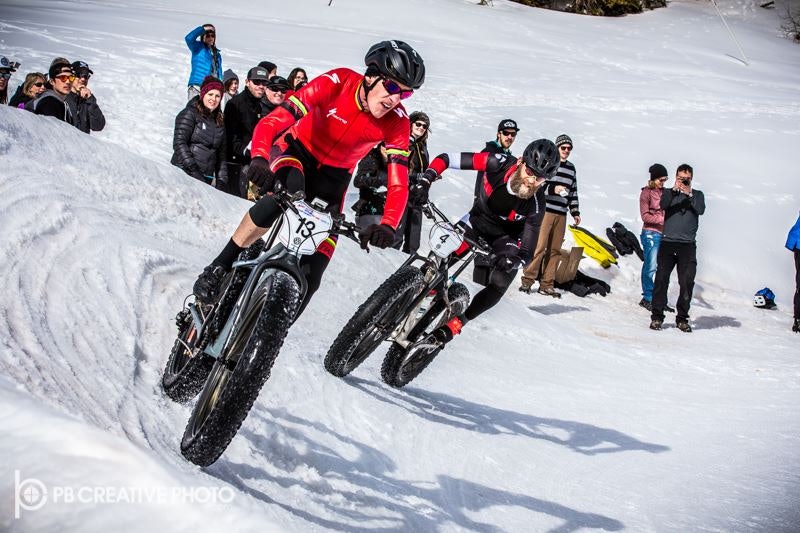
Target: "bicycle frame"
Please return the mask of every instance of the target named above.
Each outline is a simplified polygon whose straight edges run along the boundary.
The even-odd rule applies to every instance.
[[[462,228],[449,222],[447,217],[431,201],[422,208],[426,216],[437,224],[447,224],[465,241],[470,245],[470,250],[462,256],[457,258],[452,254],[443,258],[431,250],[426,257],[416,252],[403,263],[400,268],[417,263],[421,263],[420,269],[423,273],[425,284],[422,291],[414,299],[409,307],[409,313],[405,318],[386,339],[407,347],[410,343],[405,336],[416,326],[422,316],[417,312],[425,298],[429,295],[430,290],[441,286],[441,292],[447,311],[451,310],[451,303],[448,298],[448,289],[457,278],[469,265],[477,254],[489,254],[490,250],[485,243],[468,238]],[[462,262],[453,274],[449,274],[449,269],[458,261]]]

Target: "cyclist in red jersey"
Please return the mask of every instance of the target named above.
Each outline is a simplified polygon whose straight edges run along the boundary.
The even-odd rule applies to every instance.
[[[400,101],[412,95],[424,83],[425,71],[423,60],[411,46],[401,41],[383,41],[372,46],[365,55],[366,73],[360,74],[346,68],[334,69],[314,79],[259,122],[254,131],[251,143],[252,159],[247,177],[267,193],[278,180],[289,192],[304,191],[307,198],[318,198],[326,202],[333,212],[340,212],[355,164],[379,142],[384,141],[388,154],[388,191],[385,211],[381,222],[362,229],[362,246],[389,247],[394,240],[395,231],[405,209],[408,193],[408,143],[409,119]],[[226,246],[195,282],[193,292],[200,301],[213,302],[222,278],[242,251],[263,236],[280,215],[280,210],[271,195],[266,194],[246,213]],[[336,246],[336,237],[331,237],[317,249],[316,253],[301,260],[308,268],[308,290],[298,316],[317,289]]]

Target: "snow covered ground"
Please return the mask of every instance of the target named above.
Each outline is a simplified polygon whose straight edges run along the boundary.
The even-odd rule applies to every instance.
[[[90,83],[109,121],[105,131],[88,137],[67,125],[0,107],[0,295],[0,529],[11,531],[378,531],[797,531],[800,527],[800,408],[800,338],[789,331],[794,270],[783,241],[800,208],[797,165],[800,107],[800,47],[780,37],[778,15],[750,0],[718,1],[751,63],[746,67],[710,3],[676,0],[667,9],[619,19],[598,19],[532,9],[501,0],[486,8],[466,0],[347,1],[233,2],[195,1],[118,3],[0,0],[0,53],[23,62],[22,71],[45,70],[55,55],[88,61],[95,73]],[[693,334],[648,331],[648,314],[638,307],[640,261],[628,255],[606,272],[585,258],[581,270],[609,281],[613,294],[556,301],[511,291],[495,309],[471,323],[426,372],[403,391],[389,388],[379,381],[380,352],[344,380],[327,375],[321,363],[329,345],[353,310],[404,258],[396,251],[364,253],[348,241],[340,246],[319,293],[292,330],[257,404],[225,455],[205,470],[182,459],[178,444],[190,409],[166,400],[158,382],[174,333],[173,317],[197,274],[224,243],[248,204],[192,181],[169,164],[173,119],[184,102],[189,57],[182,36],[207,20],[216,24],[225,66],[241,75],[263,58],[278,63],[281,75],[300,64],[313,76],[337,65],[359,68],[367,46],[387,37],[414,43],[429,65],[426,85],[406,106],[432,115],[431,153],[480,149],[500,119],[513,116],[522,128],[515,153],[534,138],[567,132],[573,137],[584,225],[600,234],[616,220],[639,232],[637,197],[651,163],[690,163],[709,206],[700,223],[698,278],[692,310]],[[450,172],[431,195],[454,218],[470,205],[473,173]],[[753,309],[752,293],[766,285],[777,293],[778,311]],[[47,489],[46,500],[20,500],[23,490]],[[85,497],[69,502],[68,491]]]

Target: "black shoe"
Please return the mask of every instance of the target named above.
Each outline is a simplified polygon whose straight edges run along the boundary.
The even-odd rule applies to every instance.
[[[665,305],[664,310],[666,312],[671,313],[675,313],[675,309],[669,306],[670,305]]]
[[[800,320],[799,318],[795,318],[793,323],[792,330],[792,331],[796,333],[800,333]]]
[[[677,321],[676,324],[677,328],[683,332],[689,333],[693,331],[690,325],[687,321]]]
[[[647,310],[647,311],[652,312],[652,302],[644,299],[640,300],[639,305],[640,306]]]
[[[652,330],[662,330],[662,328],[663,320],[656,319],[652,319],[649,328]]]
[[[530,286],[526,287],[523,285],[522,284],[519,288],[519,291],[526,294],[531,294],[532,290],[532,289]]]
[[[193,287],[193,292],[196,298],[203,303],[210,304],[214,302],[220,287],[222,281],[227,271],[221,266],[212,264],[206,267],[196,281]]]

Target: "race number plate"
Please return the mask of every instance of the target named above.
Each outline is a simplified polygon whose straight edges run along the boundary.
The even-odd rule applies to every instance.
[[[442,258],[446,258],[459,248],[462,244],[463,240],[459,234],[451,224],[437,224],[432,227],[429,236],[429,244],[432,251],[438,256]]]
[[[328,236],[333,223],[330,213],[317,211],[302,200],[293,203],[299,213],[287,210],[279,235],[279,240],[287,249],[300,255],[312,255],[318,247]]]

